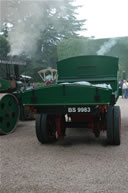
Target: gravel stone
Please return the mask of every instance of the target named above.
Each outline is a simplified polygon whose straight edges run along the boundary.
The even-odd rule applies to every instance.
[[[107,146],[106,133],[101,133],[100,139],[96,139],[90,131],[86,129],[67,129],[67,135],[63,141],[58,141],[57,143],[48,145],[41,145],[38,141],[35,134],[35,121],[19,122],[16,130],[14,133],[4,136],[0,136],[0,193],[128,193],[128,117],[128,100],[120,98],[117,104],[121,107],[122,121],[122,142],[120,146]]]

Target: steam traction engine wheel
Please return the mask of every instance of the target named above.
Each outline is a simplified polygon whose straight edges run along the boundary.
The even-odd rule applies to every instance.
[[[40,143],[41,142],[42,144],[46,143],[50,143],[56,141],[56,120],[54,115],[42,114],[37,114],[36,117],[36,135]]]
[[[7,134],[14,131],[15,127],[19,117],[19,108],[17,99],[14,95],[10,94],[9,94],[3,93],[5,94],[0,94],[0,134]]]

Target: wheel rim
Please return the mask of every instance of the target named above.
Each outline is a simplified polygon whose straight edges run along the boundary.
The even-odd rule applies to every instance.
[[[15,96],[10,94],[5,94],[1,96],[0,105],[0,133],[5,134],[7,134],[13,131],[14,131],[19,115],[19,109],[17,100]]]

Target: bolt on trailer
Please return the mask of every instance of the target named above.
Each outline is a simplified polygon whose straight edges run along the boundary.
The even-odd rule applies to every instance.
[[[93,132],[96,137],[99,137],[101,131],[106,131],[107,140],[109,144],[114,145],[120,145],[121,139],[121,122],[120,107],[115,105],[118,99],[119,95],[119,87],[118,83],[119,79],[118,58],[114,57],[106,56],[88,55],[86,56],[81,56],[70,58],[57,62],[58,79],[56,85],[46,86],[21,93],[21,100],[24,106],[28,106],[35,109],[37,113],[36,118],[36,135],[38,139],[41,143],[48,143],[58,140],[56,138],[65,137],[66,133],[66,128],[76,127],[79,128],[89,128]]]

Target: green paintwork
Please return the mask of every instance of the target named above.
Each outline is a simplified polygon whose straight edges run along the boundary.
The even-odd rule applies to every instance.
[[[15,96],[10,94],[3,94],[2,98],[1,96],[0,105],[0,133],[7,134],[13,131],[14,129],[19,116],[19,109],[17,100]]]
[[[118,90],[118,58],[113,57],[101,56],[80,56],[61,61],[57,63],[58,71],[58,82],[56,85],[48,86],[30,91],[26,91],[23,93],[21,93],[22,102],[24,105],[41,106],[51,106],[66,105],[64,106],[73,105],[85,105],[110,104],[114,105],[119,97]],[[72,84],[66,84],[64,85],[59,83],[68,82],[75,82],[77,81],[88,81],[93,84],[104,83],[111,84],[112,89],[96,87],[92,86]],[[112,96],[113,95],[114,100],[112,103]],[[98,99],[96,98],[98,94]]]
[[[80,56],[67,59],[60,61],[57,63],[58,73],[58,83],[63,82],[85,81],[88,81],[94,84],[95,83],[104,83],[111,84],[113,89],[113,90],[117,90],[116,83],[117,85],[118,67],[118,58],[114,57],[106,56],[99,56],[91,55],[93,56],[88,55],[90,56]]]
[[[96,95],[96,87],[91,86],[75,85],[62,85],[61,84],[57,85],[49,86],[37,89],[34,90],[34,92],[30,91],[25,91],[27,92],[22,93],[22,102],[24,105],[37,106],[56,105],[87,105],[92,104],[90,105],[101,104],[109,104],[111,99],[112,91],[111,89],[98,88],[98,94],[100,97],[99,101],[96,101],[95,97]],[[32,98],[34,95],[35,101],[36,102],[32,102]]]
[[[16,89],[16,85],[14,86],[12,86],[13,84],[12,83],[16,84],[15,83],[16,82],[12,81],[3,79],[0,79],[0,93],[3,92],[10,92],[12,90]],[[11,85],[11,84],[12,84],[12,85]]]
[[[115,57],[107,56],[89,55],[87,56],[80,56],[67,59],[60,61],[57,63],[58,75],[58,83],[69,82],[83,81],[87,81],[93,84],[101,84],[103,83],[110,84],[112,88],[113,92],[115,96],[115,104],[119,96],[119,69],[118,65],[119,59]]]

